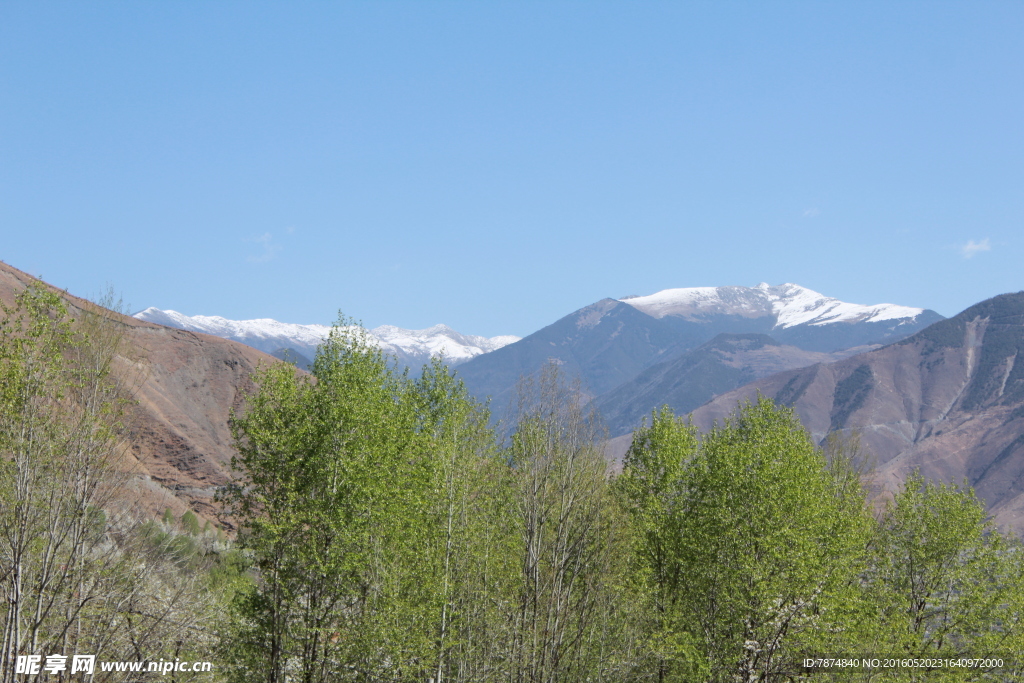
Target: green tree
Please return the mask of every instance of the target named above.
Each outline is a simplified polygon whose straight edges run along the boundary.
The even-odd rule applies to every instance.
[[[467,506],[477,450],[487,445],[486,416],[470,403],[463,387],[438,363],[429,366],[417,382],[391,372],[388,359],[356,328],[340,324],[318,351],[310,378],[281,363],[262,369],[256,378],[259,388],[244,414],[233,421],[239,452],[234,465],[244,476],[222,497],[240,521],[239,544],[253,555],[258,584],[238,602],[239,647],[233,650],[238,677],[277,681],[296,675],[302,681],[447,679],[467,641],[460,632],[470,615],[464,590]]]
[[[200,528],[199,522],[197,517],[190,509],[181,516],[181,525],[185,532],[193,536],[198,535]]]
[[[535,379],[526,379],[520,386],[520,415],[508,454],[512,471],[521,563],[510,655],[509,681],[537,683],[551,683],[564,680],[623,680],[621,671],[615,672],[621,640],[616,574],[624,559],[621,538],[624,526],[608,482],[607,465],[600,445],[602,434],[592,416],[582,410],[579,388],[566,386],[555,365],[550,365]]]
[[[809,650],[821,651],[858,616],[858,577],[870,528],[862,492],[834,476],[792,412],[763,398],[739,407],[730,418],[697,441],[692,429],[663,411],[650,428],[640,431],[627,461],[623,487],[634,498],[631,507],[639,533],[637,562],[647,570],[658,618],[656,633],[664,649],[658,670],[661,680],[693,680],[701,668],[711,681],[783,681],[798,674],[800,655]]]
[[[480,570],[478,559],[492,549],[481,547],[481,538],[487,536],[483,528],[492,518],[482,512],[480,503],[491,493],[487,487],[494,473],[495,455],[493,435],[488,427],[488,412],[471,399],[464,385],[452,375],[440,359],[435,358],[423,370],[421,377],[415,381],[411,395],[418,420],[418,431],[429,454],[430,499],[426,509],[427,518],[421,533],[420,564],[427,570],[421,581],[435,587],[430,596],[433,605],[435,649],[431,656],[430,676],[437,683],[453,680],[482,680],[478,666],[486,657],[487,644],[480,632],[487,632],[486,610],[479,609],[494,597],[481,592],[473,574]]]
[[[1001,534],[987,519],[984,507],[968,487],[930,482],[915,472],[889,505],[881,519],[873,548],[869,590],[877,610],[875,639],[870,648],[879,656],[906,658],[1001,658],[1006,666],[998,669],[907,669],[883,673],[878,679],[921,680],[1012,680],[1020,676],[1024,652],[1024,570],[1019,545]]]
[[[651,423],[637,430],[624,460],[622,474],[616,481],[617,493],[632,522],[634,589],[642,604],[647,623],[643,626],[640,668],[652,667],[654,681],[698,680],[708,675],[707,662],[700,652],[694,634],[687,628],[681,603],[688,577],[685,573],[680,511],[686,496],[688,467],[696,455],[699,444],[699,435],[693,425],[675,416],[667,406],[652,415]]]

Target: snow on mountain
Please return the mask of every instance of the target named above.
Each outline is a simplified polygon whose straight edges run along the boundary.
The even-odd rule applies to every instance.
[[[171,310],[165,311],[151,307],[134,314],[135,318],[171,327],[208,334],[241,342],[268,353],[284,348],[292,348],[304,354],[314,354],[316,348],[332,328],[322,325],[306,325],[283,323],[270,319],[258,319],[242,321],[229,320],[219,316],[190,316]]]
[[[696,321],[709,315],[736,315],[749,318],[759,318],[771,316],[776,319],[774,329],[783,329],[805,324],[819,326],[835,323],[878,322],[887,320],[912,319],[923,313],[925,309],[889,304],[863,305],[847,303],[792,283],[770,286],[765,282],[751,288],[739,286],[680,288],[663,290],[647,296],[625,297],[622,301],[653,317],[676,316]]]
[[[443,355],[452,363],[463,362],[475,356],[492,351],[519,340],[517,336],[503,335],[490,338],[472,335],[464,335],[443,324],[439,324],[423,330],[410,330],[388,325],[383,325],[369,331],[383,345],[388,345],[402,349],[407,353],[416,353],[427,357]]]
[[[134,314],[135,318],[163,325],[222,337],[243,343],[268,353],[290,348],[311,359],[315,355],[317,347],[328,334],[332,327],[314,324],[308,325],[284,323],[271,319],[260,319],[237,321],[217,316],[190,316],[171,310],[166,311],[152,307]],[[438,325],[422,330],[410,330],[388,325],[384,325],[367,331],[370,337],[384,351],[408,363],[421,363],[433,356],[444,356],[449,365],[458,365],[480,354],[495,350],[518,340],[517,336],[505,335],[490,338],[462,334],[445,325]]]

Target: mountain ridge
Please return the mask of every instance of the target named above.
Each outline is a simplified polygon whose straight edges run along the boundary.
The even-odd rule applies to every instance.
[[[189,509],[210,520],[216,520],[218,509],[214,502],[215,491],[231,479],[231,458],[235,454],[229,420],[232,411],[244,410],[246,397],[255,389],[251,377],[260,366],[280,361],[250,346],[215,336],[163,326],[111,311],[104,313],[117,324],[123,326],[125,350],[114,362],[131,373],[142,373],[142,379],[133,396],[128,443],[130,449],[129,464],[133,475],[128,495],[150,515],[156,516],[169,507],[177,517]],[[64,291],[0,261],[0,300],[10,306],[19,292],[33,285],[58,293],[73,314],[102,307]]]
[[[333,328],[325,325],[285,323],[271,319],[233,320],[217,316],[190,316],[174,311],[150,307],[134,314],[135,318],[176,328],[209,334],[243,343],[270,354],[290,349],[300,357],[312,360],[315,356],[317,347]],[[503,335],[490,338],[460,333],[442,323],[422,330],[412,330],[386,325],[367,330],[370,340],[379,345],[383,351],[397,358],[405,365],[415,366],[428,362],[431,357],[442,355],[452,367],[463,363],[480,354],[495,350],[520,339],[511,335]]]
[[[716,396],[760,378],[785,370],[838,360],[867,350],[864,346],[829,353],[805,350],[778,342],[771,336],[759,333],[746,334],[722,333],[695,349],[647,368],[632,379],[595,398],[593,404],[604,419],[612,438],[630,432],[655,410],[666,404],[677,414],[687,414]]]
[[[499,414],[509,409],[518,379],[535,373],[549,361],[558,364],[568,375],[579,378],[587,398],[599,397],[629,382],[652,366],[667,363],[721,334],[770,334],[777,342],[809,352],[832,353],[850,348],[887,343],[922,329],[943,316],[931,310],[886,304],[868,306],[849,304],[794,284],[771,286],[763,284],[756,287],[719,287],[668,289],[651,295],[615,299],[605,298],[582,308],[501,349],[475,357],[458,368],[458,373],[472,393],[480,399],[489,398]]]
[[[832,431],[860,433],[865,449],[877,459],[876,477],[881,488],[893,492],[915,469],[932,479],[952,482],[966,477],[999,523],[1021,529],[1024,523],[1024,292],[996,296],[895,343],[841,360],[778,373],[719,396],[690,413],[695,424],[705,429],[729,414],[739,401],[754,399],[758,392],[794,409],[814,440],[819,441]]]

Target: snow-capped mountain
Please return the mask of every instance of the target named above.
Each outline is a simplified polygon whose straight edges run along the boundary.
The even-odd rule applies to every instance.
[[[792,283],[771,286],[766,283],[761,283],[754,287],[730,286],[668,289],[646,296],[627,297],[620,300],[653,317],[677,316],[688,320],[699,321],[714,315],[730,315],[748,318],[775,317],[773,329],[783,329],[805,324],[817,326],[841,322],[847,323],[878,322],[893,320],[914,321],[925,309],[889,304],[863,305],[847,303]]]
[[[944,318],[932,310],[889,304],[868,305],[850,304],[792,283],[771,286],[762,283],[754,287],[729,286],[670,289],[648,295],[599,300],[496,352],[477,357],[459,368],[460,375],[477,398],[492,397],[496,412],[511,404],[519,378],[531,375],[553,361],[569,376],[579,377],[588,394],[597,398],[636,379],[654,387],[649,391],[642,387],[621,394],[672,403],[670,395],[653,388],[686,389],[682,385],[708,375],[690,372],[672,362],[720,335],[767,335],[764,345],[775,356],[784,355],[789,368],[801,363],[795,350],[810,352],[804,357],[808,364],[818,362],[816,354],[831,354],[892,343]],[[742,379],[744,368],[733,368],[719,358],[705,353],[700,357],[718,364],[717,375]],[[630,406],[615,406],[597,401],[602,410],[621,415],[636,413]],[[661,403],[638,406],[641,415]],[[733,359],[750,354],[722,351]]]
[[[284,323],[271,319],[261,319],[237,321],[217,316],[190,316],[174,311],[151,307],[134,314],[135,318],[171,327],[218,336],[243,343],[268,353],[278,355],[281,351],[289,349],[307,359],[313,359],[317,347],[332,329],[326,325]],[[516,336],[506,335],[489,338],[473,335],[464,335],[445,325],[438,325],[422,330],[410,330],[388,325],[384,325],[367,331],[370,337],[387,353],[410,365],[423,363],[433,356],[444,356],[449,365],[458,365],[475,357],[519,340]]]
[[[382,325],[369,331],[389,353],[395,353],[391,349],[400,350],[407,354],[425,359],[434,356],[444,356],[452,366],[461,363],[478,355],[492,351],[519,340],[518,336],[502,335],[489,338],[473,335],[464,335],[443,324],[439,324],[423,330],[411,330],[389,325]]]

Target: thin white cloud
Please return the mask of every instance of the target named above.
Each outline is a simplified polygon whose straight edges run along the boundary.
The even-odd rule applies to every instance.
[[[965,244],[960,246],[959,249],[963,257],[966,259],[972,258],[977,253],[991,250],[990,240],[985,238],[978,242],[970,240]]]
[[[805,218],[810,218],[818,216],[820,214],[820,210],[816,207],[812,207],[807,209],[802,213]]]
[[[260,253],[248,256],[247,261],[251,263],[266,263],[273,259],[281,249],[281,245],[273,243],[271,232],[267,232],[262,235],[245,240],[260,245],[261,249]]]

